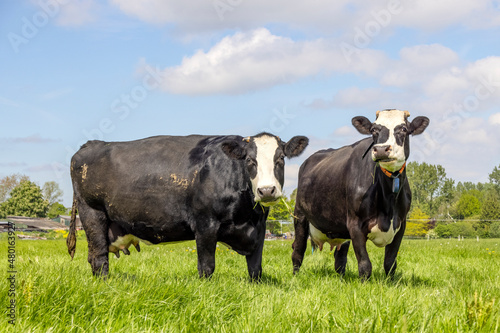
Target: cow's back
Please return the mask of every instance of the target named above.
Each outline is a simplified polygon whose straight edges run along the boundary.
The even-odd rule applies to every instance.
[[[158,136],[130,142],[113,142],[91,141],[84,145],[73,157],[71,174],[75,191],[92,208],[106,211],[110,219],[114,221],[130,223],[146,223],[150,225],[166,225],[173,222],[187,224],[192,220],[193,206],[200,205],[199,199],[194,205],[195,197],[200,197],[200,193],[210,192],[217,182],[222,187],[229,183],[224,179],[221,185],[216,173],[210,170],[212,164],[234,164],[233,169],[239,166],[221,151],[218,145],[225,137],[192,135],[187,137],[165,136]],[[214,201],[215,191],[210,199]],[[200,204],[211,204],[207,202]]]

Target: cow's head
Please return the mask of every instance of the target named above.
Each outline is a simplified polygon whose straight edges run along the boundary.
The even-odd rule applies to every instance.
[[[372,135],[374,142],[371,152],[371,156],[374,161],[379,162],[381,166],[391,172],[395,172],[401,169],[409,155],[410,150],[409,145],[409,134],[416,135],[420,134],[425,130],[429,123],[429,118],[420,116],[416,117],[410,124],[407,119],[410,115],[409,111],[403,111],[390,109],[376,112],[376,119],[373,123],[365,117],[360,116],[352,118],[352,124],[361,134]]]
[[[224,142],[222,146],[223,151],[231,158],[244,161],[250,177],[255,201],[260,203],[265,206],[269,206],[275,204],[281,197],[283,192],[285,157],[291,158],[300,155],[307,146],[309,141],[307,137],[301,136],[295,136],[289,141],[285,143],[278,137],[268,133],[262,133],[255,136],[245,138],[238,142],[233,140]]]

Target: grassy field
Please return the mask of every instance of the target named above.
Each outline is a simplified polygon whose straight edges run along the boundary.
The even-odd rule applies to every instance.
[[[161,246],[142,246],[141,254],[132,249],[130,257],[110,258],[110,278],[106,281],[93,278],[87,260],[86,240],[78,240],[75,259],[71,262],[64,240],[41,241],[17,240],[16,247],[17,292],[16,297],[17,317],[15,331],[22,332],[341,332],[498,332],[500,328],[500,240],[447,240],[405,240],[400,251],[398,272],[394,280],[386,280],[382,268],[383,250],[369,245],[374,271],[370,281],[363,283],[357,278],[357,264],[351,247],[346,275],[343,279],[335,273],[333,267],[333,255],[329,250],[313,254],[308,249],[300,274],[293,277],[291,261],[291,241],[266,241],[264,252],[264,275],[262,283],[249,282],[244,258],[222,246],[217,249],[215,274],[211,280],[198,279],[195,242],[190,242]],[[7,316],[3,314],[0,331],[14,331],[12,325],[7,324]],[[1,242],[4,266],[7,272],[7,245],[4,237]],[[7,288],[1,288],[1,299],[7,300]]]

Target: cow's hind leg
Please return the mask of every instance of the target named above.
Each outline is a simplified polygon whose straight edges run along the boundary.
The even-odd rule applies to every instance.
[[[108,221],[105,213],[102,211],[94,209],[89,206],[84,202],[80,201],[78,207],[79,215],[87,237],[88,245],[88,261],[91,265],[92,271],[95,276],[101,276],[105,278],[107,277],[109,269],[109,260],[108,256],[109,252],[108,245]]]
[[[337,273],[343,276],[345,273],[347,261],[347,256],[350,244],[350,240],[346,242],[337,246],[334,253],[335,259],[335,269]]]
[[[294,274],[298,273],[302,264],[303,259],[307,246],[307,240],[309,236],[309,223],[307,219],[303,215],[297,214],[297,210],[295,214],[299,217],[294,218],[295,238],[292,246],[293,248],[292,258],[293,270]]]

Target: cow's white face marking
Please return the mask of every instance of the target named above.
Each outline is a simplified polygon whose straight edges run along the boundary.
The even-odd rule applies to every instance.
[[[384,247],[392,243],[393,240],[395,235],[399,230],[401,228],[394,229],[393,225],[393,221],[391,218],[391,223],[388,231],[386,232],[381,231],[379,227],[378,228],[378,224],[373,227],[372,226],[371,232],[367,235],[370,240],[378,247]]]
[[[310,230],[310,235],[313,242],[318,246],[320,251],[322,251],[324,243],[329,243],[330,245],[330,250],[333,250],[333,248],[346,242],[348,240],[344,239],[332,239],[328,238],[326,234],[323,233],[312,225],[313,224],[309,224]]]
[[[254,192],[255,201],[261,201],[261,197],[258,192],[258,188],[275,187],[276,189],[275,197],[278,198],[282,196],[282,190],[281,185],[275,175],[274,169],[275,165],[274,158],[278,145],[276,138],[265,135],[264,136],[255,138],[254,142],[256,146],[256,151],[257,173],[255,178],[251,179],[253,194]],[[266,203],[262,202],[261,204],[268,206],[273,204],[275,202],[268,202]]]
[[[382,167],[392,172],[400,170],[405,162],[406,158],[404,148],[404,141],[402,145],[397,143],[394,130],[397,126],[406,124],[406,119],[407,111],[393,110],[386,111],[380,111],[374,124],[380,125],[387,128],[389,131],[388,141],[384,142],[379,142],[374,146],[384,146],[388,145],[392,146],[389,156],[390,161],[384,162],[379,162]],[[375,159],[375,151],[372,149],[372,159]]]

